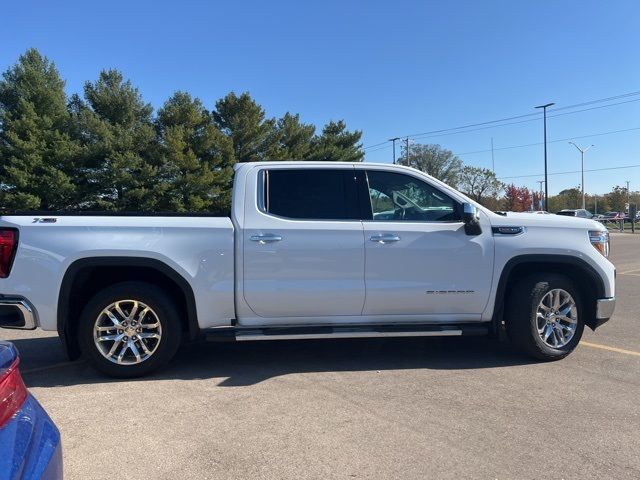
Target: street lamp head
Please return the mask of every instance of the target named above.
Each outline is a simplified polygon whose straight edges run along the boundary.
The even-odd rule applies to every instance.
[[[389,141],[395,141],[400,139],[400,137],[395,137],[388,140]]]
[[[572,145],[583,154],[591,148],[595,146],[595,145],[592,144],[585,148],[582,148],[572,141],[567,142]]]
[[[548,107],[555,105],[555,103],[551,102],[553,103],[548,103],[544,105],[537,106],[534,108],[541,108],[546,109]]]

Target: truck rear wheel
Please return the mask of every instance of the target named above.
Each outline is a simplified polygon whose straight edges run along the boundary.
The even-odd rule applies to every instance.
[[[81,314],[78,332],[81,349],[86,358],[100,371],[110,376],[122,378],[136,377],[148,374],[166,365],[175,354],[180,344],[181,326],[175,304],[162,290],[155,286],[144,282],[123,282],[108,287],[96,294],[88,303]]]
[[[540,360],[555,360],[563,358],[572,352],[578,344],[584,331],[583,310],[579,291],[571,280],[564,276],[553,274],[536,274],[522,280],[511,290],[506,302],[506,326],[508,335],[515,346],[525,353]]]

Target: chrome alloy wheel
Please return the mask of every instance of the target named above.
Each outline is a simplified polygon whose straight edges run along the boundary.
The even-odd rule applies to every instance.
[[[576,303],[572,296],[566,291],[560,288],[548,291],[538,305],[536,318],[538,334],[545,344],[553,348],[560,348],[565,346],[570,342],[574,335],[577,327],[578,320]]]
[[[102,310],[95,322],[93,332],[95,346],[101,354],[111,362],[122,365],[132,365],[142,363],[154,354],[160,343],[162,332],[161,324],[157,315],[148,305],[136,300],[121,300],[111,304]]]

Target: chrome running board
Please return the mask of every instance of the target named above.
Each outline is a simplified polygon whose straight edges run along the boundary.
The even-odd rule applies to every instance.
[[[239,341],[313,339],[348,338],[406,337],[417,337],[483,335],[488,335],[488,324],[437,325],[431,324],[363,324],[350,324],[352,325],[312,326],[235,327],[227,327],[211,329],[204,332],[207,340],[214,341],[234,340]]]

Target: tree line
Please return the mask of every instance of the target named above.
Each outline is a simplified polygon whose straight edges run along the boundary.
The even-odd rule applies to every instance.
[[[402,147],[401,156],[398,163],[416,168],[458,189],[479,203],[494,211],[517,211],[538,210],[543,198],[542,194],[525,186],[518,186],[500,181],[491,169],[466,165],[451,151],[438,145],[410,144],[408,155],[406,147]],[[640,192],[627,192],[626,187],[614,186],[609,193],[602,195],[585,195],[585,208],[593,213],[603,213],[609,211],[624,211],[627,202],[638,205],[640,201]],[[580,186],[562,190],[559,194],[549,197],[549,211],[554,213],[564,209],[578,209],[582,207],[582,196]]]
[[[301,121],[299,114],[287,113],[280,118],[271,118],[248,93],[230,93],[216,101],[210,111],[200,99],[178,90],[156,112],[122,73],[113,69],[103,70],[95,81],[86,81],[82,94],[66,95],[64,82],[55,65],[35,49],[29,49],[4,73],[0,82],[0,211],[43,210],[212,212],[217,213],[228,211],[231,200],[233,165],[238,162],[291,160],[359,162],[363,160],[362,131],[349,131],[344,121],[330,121],[318,133],[315,126]],[[466,165],[449,150],[437,144],[413,144],[402,150],[399,163],[416,168],[460,190],[492,210],[523,211],[538,207],[540,197],[537,192],[501,182],[490,169]],[[627,199],[626,189],[617,186],[606,196],[587,196],[587,209],[598,212],[623,210]],[[555,212],[565,208],[581,208],[580,188],[569,188],[549,198],[549,210]],[[640,194],[630,194],[632,203],[638,203]]]
[[[230,205],[234,163],[269,160],[362,161],[365,155],[360,141],[363,132],[348,130],[344,121],[330,121],[318,133],[315,126],[301,121],[299,114],[287,113],[282,118],[270,118],[259,104],[247,93],[238,94],[231,92],[216,102],[210,111],[201,100],[181,91],[174,93],[156,112],[143,98],[138,89],[116,69],[103,70],[95,81],[86,81],[82,94],[66,95],[64,82],[54,63],[34,49],[29,49],[4,73],[0,82],[0,211],[29,210],[150,211],[225,211]]]

